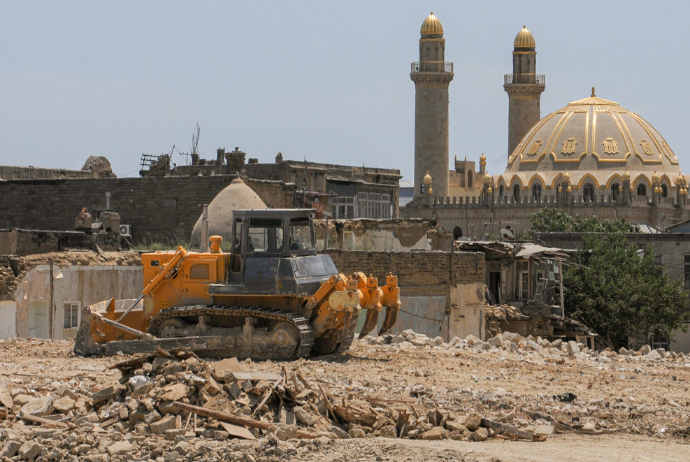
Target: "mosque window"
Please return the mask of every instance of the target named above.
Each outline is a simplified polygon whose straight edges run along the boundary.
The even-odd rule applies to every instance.
[[[532,189],[533,197],[535,201],[539,201],[540,197],[541,197],[541,192],[542,188],[540,184],[535,184]]]
[[[640,196],[646,196],[647,194],[646,190],[646,186],[643,184],[639,184],[637,187],[637,195]]]
[[[516,202],[520,202],[520,186],[516,184],[513,188],[513,195]]]
[[[668,197],[668,193],[667,186],[664,184],[662,184],[661,187],[661,194],[663,198]]]
[[[453,231],[453,236],[455,240],[463,236],[462,229],[458,226],[456,226]]]
[[[614,202],[618,202],[619,198],[619,194],[620,188],[619,184],[613,184],[611,187],[611,193],[612,199]]]
[[[591,202],[594,201],[594,187],[595,186],[590,183],[584,184],[583,200],[587,202]]]
[[[468,170],[467,175],[467,187],[470,188],[472,187],[472,182],[473,174],[472,170]]]
[[[504,193],[504,186],[502,185],[500,185],[499,190],[499,198],[501,198],[502,200]]]

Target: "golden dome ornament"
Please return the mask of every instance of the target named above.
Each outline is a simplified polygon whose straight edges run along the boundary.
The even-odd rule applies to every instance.
[[[535,40],[531,32],[527,29],[525,25],[523,25],[523,29],[519,31],[519,32],[515,38],[514,43],[514,48],[535,48],[536,46]]]
[[[426,174],[423,178],[423,184],[427,185],[431,185],[432,183],[432,178],[430,175],[428,169],[426,173]]]
[[[421,27],[420,32],[421,35],[443,35],[444,31],[441,23],[439,19],[431,12],[429,16],[426,18]]]
[[[629,181],[631,177],[630,172],[629,174],[627,167],[626,169],[622,176],[622,181]]]
[[[655,183],[659,181],[659,175],[658,175],[656,170],[655,169],[651,178],[652,183]]]

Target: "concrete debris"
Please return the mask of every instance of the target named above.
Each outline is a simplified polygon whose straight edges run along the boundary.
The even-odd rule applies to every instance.
[[[690,357],[657,349],[593,351],[576,343],[504,332],[488,339],[455,337],[449,342],[408,331],[386,336],[357,340],[346,355],[279,363],[270,361],[202,360],[187,350],[159,351],[151,355],[125,356],[115,365],[112,358],[84,358],[64,360],[64,352],[71,350],[70,341],[24,340],[0,341],[3,375],[0,379],[5,416],[0,416],[0,460],[63,460],[113,462],[128,460],[249,460],[272,462],[285,459],[308,460],[337,444],[355,444],[401,438],[435,441],[444,439],[479,441],[495,438],[539,441],[560,432],[590,435],[617,432],[687,438],[688,404],[684,396]],[[54,366],[13,364],[11,358],[27,351],[34,362],[38,350]],[[659,386],[641,397],[641,387]]]

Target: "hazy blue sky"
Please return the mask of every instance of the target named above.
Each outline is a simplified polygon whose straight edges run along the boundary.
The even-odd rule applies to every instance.
[[[537,71],[546,75],[546,89],[541,99],[542,116],[589,95],[593,85],[600,97],[613,100],[644,117],[660,131],[680,159],[686,173],[690,171],[689,85],[690,1],[512,1],[508,2],[412,1],[213,1],[2,1],[0,89],[0,163],[79,169],[89,155],[107,155],[119,176],[137,176],[141,152],[160,154],[174,146],[188,152],[195,123],[201,126],[200,152],[204,158],[215,158],[216,147],[239,148],[263,162],[272,162],[279,150],[288,159],[396,168],[409,180],[413,172],[414,86],[409,77],[410,63],[418,60],[419,27],[432,10],[445,26],[446,60],[455,62],[455,78],[450,87],[450,155],[475,159],[485,151],[491,174],[504,171],[507,152],[507,96],[502,87],[504,74],[511,72],[511,54],[514,37],[525,23],[535,36],[538,54]],[[173,161],[185,163],[177,154]]]

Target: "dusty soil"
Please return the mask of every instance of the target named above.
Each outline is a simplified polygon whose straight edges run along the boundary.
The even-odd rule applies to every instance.
[[[320,379],[332,396],[367,400],[374,406],[398,406],[412,408],[421,415],[436,408],[459,415],[475,410],[487,418],[528,430],[554,419],[575,427],[592,429],[593,434],[560,434],[549,436],[545,442],[516,442],[495,437],[483,442],[373,438],[338,440],[317,447],[307,446],[280,459],[327,462],[328,461],[550,461],[554,460],[661,461],[690,460],[690,358],[650,360],[639,356],[629,357],[615,354],[567,356],[535,352],[512,353],[498,349],[482,352],[467,348],[396,345],[372,345],[356,340],[350,351],[316,359],[305,359],[284,363],[243,361],[244,367],[253,371],[278,372],[283,365],[304,375]],[[0,381],[15,393],[41,396],[63,385],[84,396],[117,382],[121,374],[105,367],[126,358],[81,358],[71,356],[72,341],[0,340]],[[11,414],[4,420],[0,419],[0,449],[11,438],[29,439],[42,427],[27,425]],[[208,455],[194,460],[252,460],[233,458],[217,444],[208,446]],[[571,402],[562,402],[553,396],[572,392],[577,398]],[[172,444],[159,436],[146,436],[161,445]],[[198,437],[188,441],[200,447],[206,443]],[[236,443],[226,440],[222,445],[237,451]],[[277,460],[258,453],[253,460]],[[114,441],[124,437],[111,434]],[[116,460],[106,455],[102,460]]]

